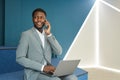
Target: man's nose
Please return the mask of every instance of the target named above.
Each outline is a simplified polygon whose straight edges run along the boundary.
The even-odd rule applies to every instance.
[[[44,19],[40,18],[39,18],[37,20],[42,22],[46,21]]]
[[[36,20],[40,21],[43,19],[39,18]]]

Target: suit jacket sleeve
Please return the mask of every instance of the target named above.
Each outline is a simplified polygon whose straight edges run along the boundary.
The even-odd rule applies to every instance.
[[[41,69],[43,65],[35,61],[31,60],[25,56],[27,56],[27,51],[29,47],[28,46],[28,40],[29,38],[27,34],[22,33],[22,34],[18,47],[16,51],[16,61],[21,65],[27,68],[33,69],[34,70],[41,71]]]
[[[55,53],[57,55],[61,55],[62,53],[62,47],[61,46],[56,39],[55,36],[52,35],[48,37],[48,40],[51,46],[53,53]]]

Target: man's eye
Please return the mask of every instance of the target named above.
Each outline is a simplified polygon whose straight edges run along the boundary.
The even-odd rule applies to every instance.
[[[45,19],[45,17],[41,16],[40,19]]]
[[[41,16],[34,16],[34,19],[45,19],[45,17]]]

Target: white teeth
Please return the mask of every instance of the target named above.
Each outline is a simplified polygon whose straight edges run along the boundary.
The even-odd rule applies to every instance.
[[[41,22],[36,23],[39,25],[41,25]]]

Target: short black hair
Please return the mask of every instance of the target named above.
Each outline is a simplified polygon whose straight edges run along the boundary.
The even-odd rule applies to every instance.
[[[38,12],[42,12],[46,15],[44,16],[47,16],[46,11],[41,8],[36,8],[32,13],[32,17],[34,17],[35,12],[40,11]]]

